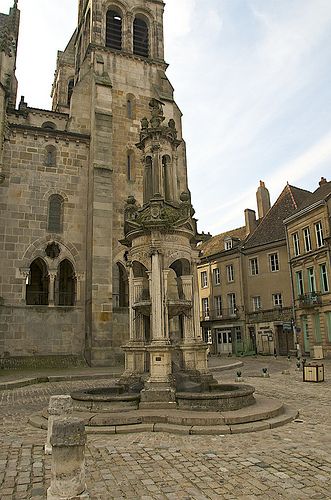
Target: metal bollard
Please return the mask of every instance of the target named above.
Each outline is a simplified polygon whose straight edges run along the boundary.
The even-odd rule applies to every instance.
[[[86,435],[84,422],[78,418],[68,417],[56,419],[53,424],[53,432],[51,437],[52,451],[51,484],[47,491],[47,500],[65,500],[85,498],[90,498],[86,489],[85,474],[85,453]]]
[[[60,395],[56,396],[51,396],[48,409],[48,425],[47,438],[45,446],[45,454],[52,454],[52,446],[50,442],[53,428],[54,421],[58,418],[68,416],[72,411],[72,398],[68,395]]]

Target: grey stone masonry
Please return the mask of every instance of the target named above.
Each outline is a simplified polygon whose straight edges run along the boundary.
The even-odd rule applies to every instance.
[[[88,498],[89,496],[86,490],[85,477],[85,454],[86,434],[84,424],[80,419],[72,418],[65,418],[54,421],[51,443],[53,448],[51,476],[51,485],[47,492],[47,500],[62,500],[74,498]]]
[[[52,449],[51,440],[53,431],[54,421],[62,417],[68,416],[72,411],[72,398],[68,395],[61,395],[57,396],[51,396],[48,409],[49,418],[48,419],[48,425],[47,440],[45,446],[45,454],[52,454]]]

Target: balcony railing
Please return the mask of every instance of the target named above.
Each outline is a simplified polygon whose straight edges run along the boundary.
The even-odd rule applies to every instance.
[[[311,308],[322,305],[322,297],[320,292],[311,292],[309,293],[303,294],[298,297],[299,303],[299,307],[304,308]]]
[[[238,319],[240,316],[241,312],[243,308],[239,306],[234,307],[236,308],[223,308],[221,311],[219,310],[212,309],[200,312],[200,320],[203,321],[211,321],[229,319]]]

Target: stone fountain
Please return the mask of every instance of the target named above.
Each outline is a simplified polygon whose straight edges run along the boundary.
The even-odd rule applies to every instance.
[[[125,238],[120,242],[128,248],[126,255],[129,280],[130,340],[123,348],[125,353],[125,370],[117,385],[100,391],[96,390],[73,394],[73,398],[80,401],[92,401],[115,408],[121,403],[123,408],[157,409],[176,408],[212,410],[238,409],[254,403],[254,387],[239,385],[219,385],[207,368],[207,346],[202,339],[199,315],[199,305],[197,267],[198,259],[196,224],[185,177],[183,179],[184,166],[180,165],[177,151],[180,144],[174,120],[170,119],[165,126],[164,121],[163,104],[154,98],[150,103],[151,119],[144,118],[141,123],[140,141],[136,146],[141,152],[144,166],[143,193],[143,205],[139,206],[135,198],[130,196],[125,207],[124,228]]]

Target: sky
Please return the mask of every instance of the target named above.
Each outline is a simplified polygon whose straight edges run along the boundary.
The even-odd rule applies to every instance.
[[[166,0],[165,23],[165,59],[170,64],[167,74],[175,89],[175,99],[183,114],[183,132],[187,149],[189,185],[200,231],[216,234],[244,225],[244,209],[249,208],[256,209],[255,194],[260,180],[264,181],[274,203],[287,182],[305,189],[315,190],[321,177],[331,178],[331,0],[202,0]],[[76,25],[78,0],[19,0],[21,23],[17,69],[20,95],[33,107],[50,108],[50,91],[55,68],[57,50],[63,50]],[[14,0],[0,0],[0,12],[7,12]]]

